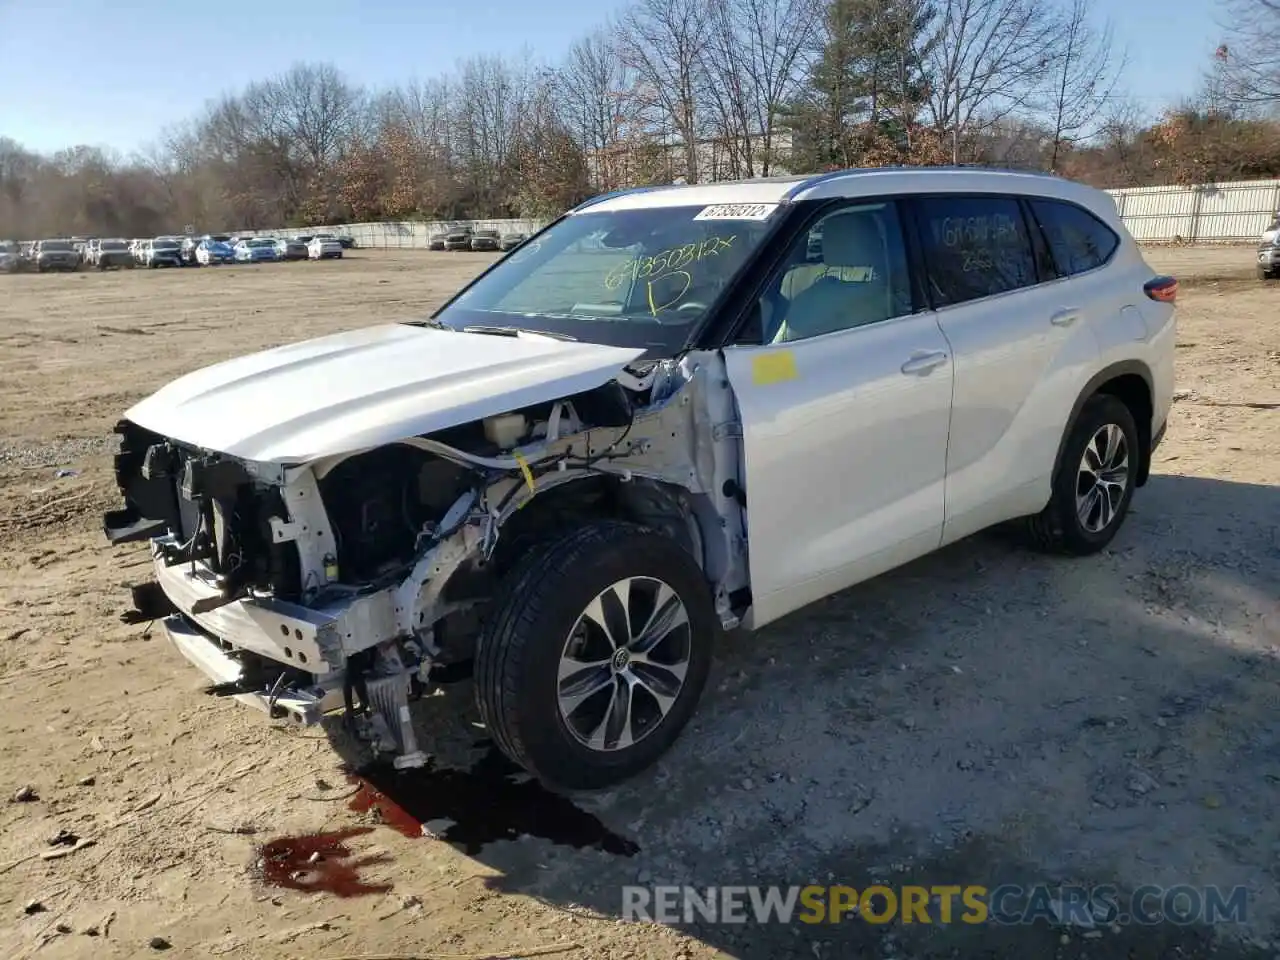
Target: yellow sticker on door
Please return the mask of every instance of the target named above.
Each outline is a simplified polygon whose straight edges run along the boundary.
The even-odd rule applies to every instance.
[[[789,349],[762,353],[754,357],[752,363],[752,378],[754,384],[764,386],[796,379],[798,375],[794,354]]]

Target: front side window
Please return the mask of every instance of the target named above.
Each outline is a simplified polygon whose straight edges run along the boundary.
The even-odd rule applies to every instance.
[[[889,201],[841,208],[822,217],[793,244],[782,269],[761,298],[759,314],[765,343],[797,341],[883,321],[912,312],[911,291],[906,255],[895,204]]]
[[[457,330],[472,326],[505,327],[564,335],[586,341],[675,352],[681,348],[721,295],[736,281],[744,266],[782,216],[780,211],[767,212],[741,207],[701,205],[585,212],[567,217],[501,261],[460,296],[437,313],[433,319]]]
[[[1031,209],[1047,240],[1059,276],[1075,275],[1101,266],[1112,256],[1120,241],[1113,231],[1090,213],[1074,204],[1058,201],[1038,199],[1030,201]]]
[[[1013,197],[943,196],[918,198],[915,202],[927,282],[935,307],[948,306],[1033,285],[1038,282],[1033,248],[1018,201]]]

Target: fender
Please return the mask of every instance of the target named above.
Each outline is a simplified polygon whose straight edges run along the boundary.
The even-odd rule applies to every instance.
[[[1111,364],[1093,376],[1086,384],[1075,401],[1060,437],[1052,476],[1056,477],[1060,466],[1067,437],[1076,421],[1085,402],[1109,381],[1128,375],[1135,375],[1141,378],[1146,388],[1149,407],[1154,403],[1153,377],[1147,364],[1138,360],[1124,360]],[[1148,478],[1152,449],[1152,426],[1149,415],[1144,423],[1142,417],[1136,417],[1139,439],[1139,460],[1136,486],[1144,486]]]

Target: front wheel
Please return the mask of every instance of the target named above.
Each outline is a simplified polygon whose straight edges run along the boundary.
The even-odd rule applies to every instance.
[[[709,673],[717,626],[711,597],[702,571],[686,549],[655,531],[627,523],[598,521],[531,552],[507,577],[486,620],[476,654],[476,694],[480,715],[502,752],[549,785],[569,789],[600,789],[632,776],[656,761],[672,744],[693,713]]]
[[[1063,447],[1062,457],[1053,481],[1050,502],[1040,514],[1026,520],[1026,532],[1035,546],[1047,551],[1084,556],[1101,550],[1115,537],[1127,514],[1135,488],[1141,456],[1137,428],[1131,411],[1118,397],[1098,393],[1087,400],[1070,430]]]

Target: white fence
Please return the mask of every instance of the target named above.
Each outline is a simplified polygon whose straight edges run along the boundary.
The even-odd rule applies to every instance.
[[[1280,213],[1280,179],[1209,184],[1191,187],[1165,186],[1109,190],[1126,225],[1137,241],[1149,243],[1222,243],[1255,241]],[[378,249],[427,249],[429,238],[456,226],[469,225],[474,229],[495,229],[502,233],[532,233],[543,225],[539,221],[523,219],[434,222],[403,221],[347,224],[311,228],[353,237],[359,247]],[[262,235],[295,231],[255,231]]]
[[[1193,187],[1167,186],[1124,189],[1108,191],[1114,199],[1125,225],[1138,241],[1149,243],[1183,242],[1204,243],[1257,242],[1263,232],[1280,213],[1280,180],[1261,180],[1198,185]]]
[[[352,237],[358,247],[368,249],[427,249],[430,237],[459,226],[468,226],[475,230],[493,229],[502,234],[521,233],[530,234],[541,228],[543,222],[526,219],[494,219],[484,220],[436,222],[414,221],[359,223],[273,230],[241,231],[238,235],[278,236],[312,232],[322,232]]]

